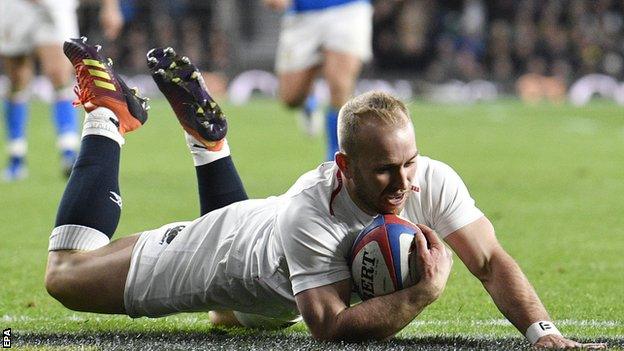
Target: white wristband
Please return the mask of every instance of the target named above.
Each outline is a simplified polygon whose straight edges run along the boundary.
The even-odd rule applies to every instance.
[[[536,343],[542,336],[554,334],[557,335],[562,335],[552,322],[546,321],[540,321],[534,323],[528,327],[525,335],[528,340],[532,345]]]

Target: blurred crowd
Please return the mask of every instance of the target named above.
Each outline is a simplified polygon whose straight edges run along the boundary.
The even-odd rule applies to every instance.
[[[555,77],[559,84],[569,85],[571,81],[589,73],[604,73],[624,81],[624,0],[446,0],[375,0],[374,5],[374,67],[376,72],[393,71],[412,72],[414,76],[432,82],[444,82],[454,79],[465,81],[480,79],[495,81],[510,90],[517,84],[517,79],[527,73],[545,77]],[[219,25],[215,25],[215,2],[200,0],[122,0],[123,12],[128,22],[121,40],[107,45],[113,57],[122,57],[126,68],[138,71],[143,70],[145,53],[151,46],[175,44],[203,68],[211,70],[231,69],[235,63],[228,51],[228,35]],[[96,18],[97,0],[82,1],[81,18]],[[82,20],[82,33],[96,32],[97,21]],[[258,6],[248,1],[236,0],[238,8],[242,13]]]
[[[172,46],[189,56],[193,62],[203,69],[208,70],[222,70],[229,64],[227,56],[227,42],[221,28],[217,25],[213,25],[214,13],[214,2],[202,0],[121,0],[120,3],[125,22],[123,33],[114,43],[106,43],[106,53],[114,58],[124,60],[123,69],[131,73],[145,71],[145,57],[147,51],[151,48],[159,46]],[[79,10],[80,31],[95,41],[103,41],[96,18],[98,13],[99,0],[82,0]]]
[[[379,1],[375,2],[374,31],[375,64],[381,68],[392,69],[412,69],[423,74],[426,81],[441,82],[456,79],[467,81],[477,79],[485,79],[498,82],[511,88],[518,77],[528,73],[555,78],[565,83],[589,73],[605,73],[620,80],[624,79],[624,1],[604,0],[488,0],[441,1],[429,0],[406,0],[402,1]]]

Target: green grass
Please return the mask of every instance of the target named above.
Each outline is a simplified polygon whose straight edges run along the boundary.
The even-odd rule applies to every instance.
[[[494,223],[499,239],[524,270],[561,330],[566,334],[584,339],[603,338],[624,338],[624,181],[624,112],[622,107],[606,102],[596,102],[586,107],[542,105],[527,107],[514,100],[488,104],[439,106],[420,102],[411,104],[420,153],[448,162],[463,177],[478,205]],[[177,333],[214,332],[203,314],[187,314],[158,319],[140,319],[71,312],[48,296],[43,286],[47,242],[65,181],[61,175],[47,106],[34,103],[30,123],[29,179],[15,184],[0,183],[0,267],[2,279],[0,290],[0,328],[11,327],[16,334],[80,333],[94,332]],[[138,132],[128,135],[122,158],[121,188],[124,199],[124,209],[116,238],[174,221],[192,219],[199,213],[194,171],[179,128],[166,103],[153,100],[149,123]],[[316,166],[324,155],[323,139],[306,137],[298,131],[292,115],[272,101],[260,100],[245,106],[224,106],[230,118],[229,140],[238,169],[251,197],[262,197],[282,193],[304,172]],[[429,336],[498,337],[520,337],[516,330],[505,321],[476,279],[475,280],[457,259],[446,290],[441,298],[400,334],[402,338]],[[305,326],[299,324],[285,332],[292,335],[306,334]]]

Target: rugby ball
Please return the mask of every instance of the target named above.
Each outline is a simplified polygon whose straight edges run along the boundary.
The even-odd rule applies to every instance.
[[[377,296],[381,296],[416,284],[420,278],[415,262],[416,254],[416,246],[412,244],[415,233],[421,233],[419,228],[411,222],[392,214],[376,215],[373,221],[358,234],[352,247],[350,259],[350,265],[355,291],[363,301]]]

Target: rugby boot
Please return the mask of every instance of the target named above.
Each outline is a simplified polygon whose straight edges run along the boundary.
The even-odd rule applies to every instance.
[[[10,156],[9,162],[7,166],[3,171],[2,180],[6,182],[11,182],[18,181],[24,179],[28,176],[28,172],[24,158],[22,157]]]
[[[184,130],[202,144],[207,149],[211,151],[218,151],[222,148],[227,131],[227,121],[221,109],[209,94],[202,76],[196,66],[191,63],[188,57],[178,55],[171,47],[165,48],[154,48],[147,53],[147,63],[153,78],[161,92],[165,95]]]
[[[78,97],[74,105],[82,105],[88,113],[99,107],[105,107],[114,112],[119,121],[110,121],[115,123],[121,135],[136,129],[146,122],[148,109],[147,98],[140,97],[136,88],[130,89],[123,80],[113,69],[112,60],[103,58],[100,54],[101,46],[87,44],[87,37],[82,37],[78,39],[70,39],[63,44],[63,51],[75,68],[78,85],[74,89]]]

